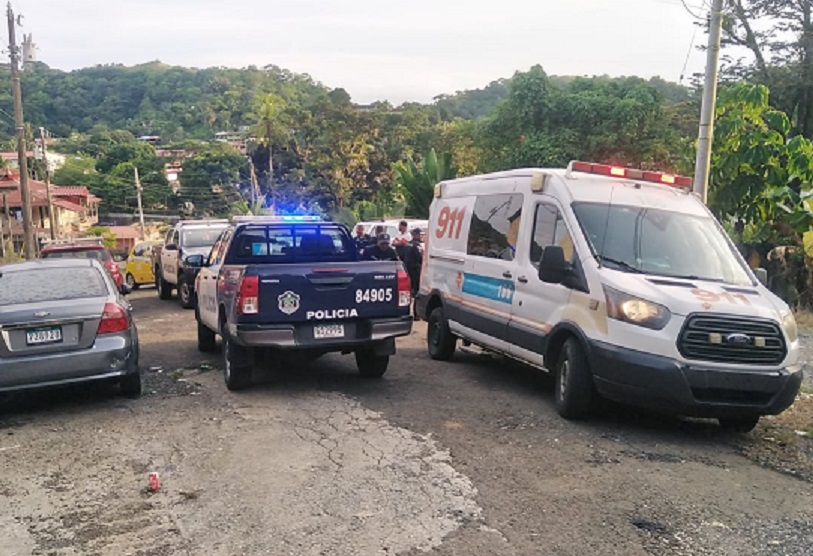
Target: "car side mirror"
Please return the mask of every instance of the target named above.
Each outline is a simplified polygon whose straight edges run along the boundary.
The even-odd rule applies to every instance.
[[[185,264],[187,267],[198,268],[202,268],[205,264],[205,257],[199,254],[191,255],[185,259]]]
[[[558,246],[554,246],[546,246],[543,250],[539,267],[539,279],[546,283],[563,283],[572,273],[571,267],[565,259],[563,247]]]
[[[757,279],[763,286],[768,287],[768,274],[766,268],[758,268],[753,271]]]
[[[119,289],[120,289],[120,293],[125,296],[130,294],[131,292],[132,294],[132,288],[126,283],[127,282],[123,283]]]
[[[169,243],[164,246],[164,249],[168,251],[174,251],[178,250],[178,245],[174,243]]]

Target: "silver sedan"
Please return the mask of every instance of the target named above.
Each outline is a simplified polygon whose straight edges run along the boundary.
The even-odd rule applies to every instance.
[[[0,392],[100,380],[116,380],[120,385],[122,394],[137,398],[141,393],[141,379],[138,366],[139,350],[137,330],[131,314],[131,307],[106,270],[96,260],[56,259],[0,265]]]

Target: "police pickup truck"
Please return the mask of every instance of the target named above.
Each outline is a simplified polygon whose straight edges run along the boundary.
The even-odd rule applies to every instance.
[[[200,351],[210,352],[215,349],[216,335],[221,335],[225,382],[230,391],[242,389],[251,385],[251,373],[255,363],[280,360],[279,352],[294,352],[307,358],[317,357],[329,352],[354,353],[359,371],[363,377],[380,377],[386,372],[390,355],[395,354],[395,338],[410,334],[412,326],[410,311],[411,295],[409,277],[399,261],[360,261],[350,234],[343,225],[322,221],[315,217],[238,217],[221,234],[196,278],[198,346]]]

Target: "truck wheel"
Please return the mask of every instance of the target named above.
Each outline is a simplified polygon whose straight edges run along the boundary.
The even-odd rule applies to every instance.
[[[139,289],[140,285],[136,281],[134,277],[130,272],[126,276],[126,282],[130,289],[134,291]]]
[[[180,278],[178,285],[178,296],[181,306],[186,309],[194,308],[194,297],[191,286],[185,278]]]
[[[358,369],[362,377],[369,378],[379,378],[383,376],[387,370],[389,361],[389,355],[378,355],[372,350],[360,350],[355,352],[356,361]]]
[[[758,423],[760,416],[758,415],[751,415],[732,418],[719,418],[718,420],[721,427],[724,430],[732,432],[745,433],[752,431]]]
[[[123,396],[135,399],[141,397],[142,389],[141,376],[139,372],[125,375],[120,379],[120,391]]]
[[[199,351],[205,353],[211,353],[215,351],[216,347],[216,334],[204,324],[200,321],[199,317],[196,318],[197,326],[197,342]]]
[[[223,337],[224,377],[227,388],[231,391],[243,390],[251,385],[252,360],[253,358],[251,349],[238,345],[231,340],[228,334],[224,332]]]
[[[431,312],[428,319],[427,342],[428,353],[433,360],[448,361],[452,359],[455,351],[457,338],[452,334],[450,330],[442,308],[438,307]]]
[[[557,412],[566,419],[578,419],[586,417],[590,411],[594,395],[591,370],[588,361],[580,343],[576,338],[569,338],[563,345],[559,362],[556,368],[554,393]]]
[[[156,278],[156,285],[158,292],[159,298],[162,300],[167,300],[171,299],[172,292],[172,288],[171,284],[162,278],[159,273]]]

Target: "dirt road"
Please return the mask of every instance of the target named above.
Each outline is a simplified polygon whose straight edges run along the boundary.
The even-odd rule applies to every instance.
[[[6,397],[0,407],[0,555],[397,555],[511,555],[662,554],[801,555],[813,552],[813,483],[757,465],[741,455],[742,437],[723,434],[713,422],[667,419],[613,406],[586,424],[563,421],[553,409],[550,381],[538,372],[497,359],[466,353],[447,365],[428,360],[423,344],[423,325],[403,341],[386,377],[378,382],[359,378],[352,357],[328,356],[305,368],[258,369],[255,387],[244,393],[230,394],[223,385],[217,357],[204,357],[195,350],[193,316],[173,302],[160,302],[152,289],[132,295],[141,337],[147,392],[139,401],[125,400],[105,386]],[[161,475],[162,492],[146,494],[147,474],[155,470]]]

